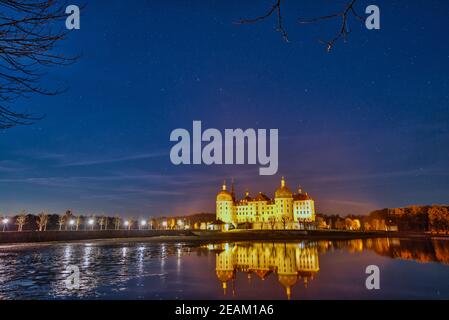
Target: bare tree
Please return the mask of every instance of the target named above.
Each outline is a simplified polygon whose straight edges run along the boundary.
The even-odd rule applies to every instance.
[[[54,65],[67,65],[75,61],[78,57],[68,57],[54,52],[56,44],[65,39],[68,31],[65,27],[64,20],[67,16],[65,12],[66,5],[65,1],[49,0],[0,0],[0,129],[4,129],[19,125],[25,125],[30,124],[43,117],[12,111],[8,105],[17,99],[27,97],[33,94],[54,95],[64,90],[50,90],[43,88],[40,84],[43,77],[42,69]]]
[[[36,221],[39,229],[39,231],[46,231],[46,229],[48,222],[49,216],[47,211],[44,211],[40,213],[39,214]]]
[[[75,230],[78,231],[79,229],[80,223],[81,225],[82,220],[81,216],[77,216],[75,219]]]
[[[73,218],[73,214],[71,210],[67,210],[64,215],[65,226],[65,230],[68,230],[68,226],[73,227],[70,225]]]
[[[60,215],[58,219],[59,231],[63,230],[62,229],[62,226],[65,225],[66,221],[65,215]]]
[[[103,230],[103,226],[105,225],[105,219],[106,221],[105,217],[101,217],[98,219],[98,223],[100,227],[100,230]]]
[[[134,223],[134,222],[133,218],[129,218],[127,221],[127,226],[128,230],[131,230]]]
[[[342,39],[346,41],[347,37],[351,31],[349,24],[349,19],[351,16],[357,20],[363,20],[363,17],[358,14],[355,9],[355,6],[358,0],[349,0],[342,9],[342,10],[331,14],[309,19],[299,20],[300,24],[316,23],[325,20],[341,19],[341,23],[337,33],[331,40],[320,40],[321,43],[325,44],[328,52],[330,52],[338,40]],[[267,12],[255,18],[247,19],[242,19],[236,22],[236,24],[254,24],[270,18],[272,16],[276,16],[277,24],[276,31],[280,33],[285,43],[290,41],[286,30],[283,25],[282,6],[283,0],[274,0],[273,5],[269,8]]]
[[[288,222],[290,221],[290,219],[288,215],[283,215],[281,218],[282,226],[283,224],[283,229],[286,230]]]
[[[119,230],[120,229],[121,221],[122,219],[120,217],[116,216],[114,219],[114,222],[115,230]]]
[[[17,217],[15,223],[18,227],[18,231],[20,232],[23,231],[23,227],[26,223],[27,218],[26,213],[24,210],[22,210]]]
[[[277,222],[274,216],[270,217],[268,221],[269,221],[269,224],[272,230],[274,230],[276,223]]]

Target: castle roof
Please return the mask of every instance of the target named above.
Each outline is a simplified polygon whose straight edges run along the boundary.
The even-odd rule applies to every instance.
[[[226,183],[224,183],[222,187],[222,190],[217,194],[216,199],[218,201],[233,201],[233,197],[226,189]]]
[[[260,279],[265,280],[272,272],[272,271],[268,269],[262,270],[264,269],[258,269],[254,270],[254,272]]]
[[[286,186],[284,177],[282,177],[281,184],[281,185],[275,192],[275,198],[291,198],[293,194],[290,189]]]
[[[274,203],[274,199],[272,199],[265,194],[260,192],[254,197],[250,197],[249,192],[245,192],[245,196],[240,200],[236,200],[233,185],[232,188],[232,192],[227,191],[225,182],[221,191],[217,194],[216,199],[218,201],[232,201],[236,205],[245,205],[253,201],[266,201],[270,203]],[[294,201],[298,201],[313,200],[306,192],[304,193],[300,188],[297,193],[293,193],[286,185],[284,177],[282,177],[281,183],[280,187],[276,189],[275,194],[275,198],[284,198],[293,199]]]
[[[241,200],[244,201],[248,202],[253,200],[254,199],[249,196],[249,192],[246,192],[245,195],[245,197]]]
[[[294,194],[293,197],[294,200],[298,201],[311,200],[311,199],[307,193],[300,193],[298,194]]]
[[[268,196],[261,192],[259,192],[257,196],[252,200],[255,201],[270,201],[270,198]]]

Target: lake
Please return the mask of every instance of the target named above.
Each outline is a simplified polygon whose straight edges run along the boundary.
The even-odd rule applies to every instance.
[[[96,241],[60,244],[0,246],[0,299],[254,299],[449,299],[449,241],[441,240],[367,239],[344,241],[248,242],[204,243],[167,243],[120,241]],[[380,290],[367,290],[365,283],[367,277],[366,268],[371,265],[378,266],[380,273]],[[79,270],[79,288],[69,288],[66,279],[73,274],[73,267]]]

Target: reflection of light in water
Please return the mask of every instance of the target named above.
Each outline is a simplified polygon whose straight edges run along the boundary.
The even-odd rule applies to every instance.
[[[271,273],[275,274],[279,282],[284,288],[287,298],[290,299],[292,292],[292,288],[297,282],[299,278],[303,278],[306,284],[319,270],[318,251],[315,243],[311,242],[289,243],[275,243],[268,245],[262,242],[253,242],[242,245],[237,243],[231,248],[231,244],[225,243],[224,250],[216,254],[216,274],[218,279],[221,283],[225,294],[229,281],[234,286],[237,271],[247,273],[249,278],[251,273],[256,274],[261,280],[265,280]]]
[[[66,263],[70,262],[72,253],[72,249],[71,245],[67,245],[66,247],[65,245],[64,252],[64,262]]]
[[[160,257],[161,263],[161,271],[164,271],[166,257],[167,253],[166,246],[167,245],[163,244],[161,246],[161,253]]]
[[[344,288],[359,288],[358,284],[348,284],[345,273],[350,272],[352,267],[366,268],[365,260],[346,259],[354,246],[351,241],[305,241],[303,246],[299,241],[283,243],[247,241],[228,244],[229,251],[224,251],[225,243],[198,247],[188,243],[179,244],[125,243],[106,245],[93,242],[87,243],[57,244],[21,249],[0,247],[0,299],[37,299],[62,298],[69,299],[86,298],[91,299],[114,298],[193,298],[203,294],[212,299],[229,297],[234,283],[236,298],[245,290],[244,297],[258,298],[301,298],[305,285],[316,287],[306,293],[308,297],[321,298],[320,288],[326,290],[330,287],[320,279],[313,280],[319,271],[319,258],[335,250],[341,250],[345,255],[341,258],[337,255],[331,255],[331,259],[343,259],[340,264],[323,269],[322,273],[331,272],[338,275],[335,281]],[[363,252],[381,255],[378,259],[394,258],[421,261],[449,262],[449,242],[391,240],[381,239],[363,240]],[[67,290],[64,281],[64,272],[69,264],[79,265],[81,273],[81,290]],[[181,271],[177,273],[176,262],[181,259],[185,259],[190,247],[193,253],[200,250],[201,256],[190,256],[185,269],[180,260]],[[207,254],[213,264],[205,260],[203,254],[207,249],[216,250]],[[341,294],[340,288],[328,293],[338,299]],[[166,260],[165,272],[160,272],[160,259]],[[216,271],[217,281],[209,282],[209,275]],[[430,284],[439,289],[443,286],[436,280]],[[204,268],[204,272],[192,272],[192,268]],[[224,297],[220,286],[228,289],[227,295]],[[433,293],[425,293],[428,298],[436,297]],[[139,266],[144,263],[143,271],[139,274]],[[283,293],[281,297],[276,294],[280,289]],[[444,266],[434,264],[435,269]],[[358,298],[356,289],[353,297]],[[262,285],[262,279],[269,280]],[[397,265],[405,265],[401,260]],[[417,287],[408,287],[415,291]],[[447,268],[443,275],[447,276]],[[215,270],[208,270],[213,266]],[[212,288],[218,292],[213,293]],[[252,282],[248,284],[250,277]]]
[[[139,246],[138,249],[138,267],[139,275],[142,275],[144,270],[143,265],[144,260],[145,246]]]
[[[166,244],[164,243],[161,244],[160,259],[160,272],[161,274],[165,274],[165,265],[167,254]],[[163,276],[160,278],[162,283],[164,283],[167,277]]]
[[[83,264],[83,268],[88,268],[90,264],[90,259],[92,252],[92,246],[90,244],[86,244],[85,248],[84,246]]]
[[[179,276],[181,272],[181,264],[182,258],[181,260],[182,254],[182,250],[180,246],[182,245],[178,244],[176,245],[179,246],[176,251],[177,255],[177,275]]]

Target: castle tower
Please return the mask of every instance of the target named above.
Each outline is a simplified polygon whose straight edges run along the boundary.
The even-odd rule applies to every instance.
[[[233,258],[233,250],[226,249],[220,253],[216,254],[216,275],[218,279],[222,285],[224,295],[226,295],[227,287],[227,283],[235,279],[235,274]],[[233,292],[235,289],[233,286]]]
[[[222,186],[222,190],[217,194],[216,199],[216,219],[226,223],[234,224],[234,219],[233,214],[234,208],[234,201],[232,195],[227,190],[226,182],[224,182]]]
[[[283,219],[287,219],[289,222],[293,222],[293,194],[290,189],[286,186],[286,182],[283,176],[281,180],[281,185],[275,192],[275,201],[277,209],[277,220],[280,221]]]
[[[278,280],[285,289],[288,300],[291,300],[292,287],[294,287],[298,279],[297,274],[298,270],[296,262],[296,257],[295,253],[298,247],[289,245],[284,245],[282,249],[279,252],[278,258],[277,265]]]

